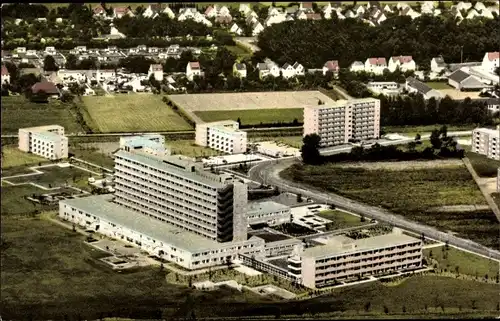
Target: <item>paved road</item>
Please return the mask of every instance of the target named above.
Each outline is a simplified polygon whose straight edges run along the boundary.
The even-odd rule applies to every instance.
[[[465,249],[475,253],[491,257],[500,261],[500,252],[486,247],[470,240],[457,237],[447,233],[442,232],[432,227],[411,221],[401,216],[397,215],[379,207],[369,206],[335,194],[312,189],[306,189],[299,184],[284,180],[279,177],[279,172],[298,161],[292,159],[263,162],[251,168],[249,172],[249,177],[253,180],[272,185],[278,186],[281,191],[286,191],[294,193],[299,193],[305,196],[322,203],[333,204],[338,207],[371,218],[420,234],[423,233],[427,237],[444,242],[448,241],[450,245]]]

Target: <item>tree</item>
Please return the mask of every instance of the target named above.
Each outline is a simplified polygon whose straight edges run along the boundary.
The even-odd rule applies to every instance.
[[[439,130],[434,130],[431,132],[430,141],[433,149],[438,150],[440,149],[442,145],[442,141],[440,137],[441,133]]]
[[[296,199],[298,203],[299,203],[303,202],[302,196],[299,192],[299,194],[297,194],[297,198]]]
[[[403,313],[406,313],[406,306],[403,305],[402,310]]]
[[[365,312],[369,312],[370,311],[371,303],[372,302],[367,302],[364,307]]]
[[[319,135],[315,134],[306,135],[303,139],[303,145],[301,149],[301,153],[302,159],[305,164],[316,165],[321,163],[321,156],[319,152],[320,141],[321,139]]]
[[[415,152],[416,150],[417,143],[414,141],[410,141],[407,145],[408,151],[411,152]]]
[[[389,311],[388,307],[384,305],[383,310],[384,308],[384,313],[388,314],[389,312]]]
[[[239,126],[240,129],[241,127],[241,120],[238,116],[237,121],[237,122]]]
[[[415,141],[420,141],[421,140],[421,136],[418,132],[415,137]]]
[[[66,59],[65,69],[78,69],[78,58],[73,54],[69,54]]]
[[[59,69],[57,65],[53,56],[49,55],[48,55],[44,58],[44,62],[43,67],[44,71],[56,71]]]

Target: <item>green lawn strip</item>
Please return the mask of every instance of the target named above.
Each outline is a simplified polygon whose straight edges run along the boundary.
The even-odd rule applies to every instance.
[[[26,199],[25,197],[44,194],[49,192],[31,185],[13,186],[2,182],[1,197],[1,211],[2,219],[7,216],[28,214],[29,215],[38,211],[49,210],[48,206],[37,204]]]
[[[64,127],[66,133],[75,133],[82,132],[81,126],[77,123],[76,118],[72,113],[69,106],[57,100],[53,100],[48,103],[35,103],[28,100],[23,96],[9,96],[1,98],[2,104],[2,115],[1,120],[2,134],[17,134],[19,128],[50,125],[60,125]]]
[[[100,152],[97,148],[93,147],[83,146],[77,143],[70,145],[69,152],[72,153],[75,157],[89,162],[109,169],[113,169],[114,165],[114,160],[110,157],[105,154]],[[99,172],[98,168],[88,168],[94,171]]]
[[[269,141],[273,141],[286,144],[292,147],[301,149],[302,145],[303,137],[301,136],[276,136],[272,135],[274,136],[266,136],[256,137],[251,139],[252,142]]]
[[[317,215],[324,218],[332,221],[332,225],[329,229],[331,230],[348,228],[368,224],[369,220],[365,220],[364,222],[361,222],[361,218],[357,216],[347,213],[343,211],[335,210],[326,210],[324,211],[320,211]]]
[[[443,89],[450,89],[454,88],[452,87],[446,82],[426,82],[425,84],[431,88],[434,89],[438,90]]]
[[[78,180],[86,178],[93,176],[92,173],[73,167],[60,167],[56,165],[54,166],[41,168],[38,170],[43,172],[43,174],[34,175],[17,177],[13,178],[9,178],[8,181],[15,184],[27,183],[31,182],[48,188],[51,188],[63,186],[66,184],[70,184]]]
[[[194,141],[190,140],[171,140],[166,142],[166,147],[170,149],[172,154],[179,154],[190,157],[202,157],[223,155],[225,153],[213,149],[201,146],[196,145]]]
[[[31,153],[24,152],[18,149],[18,147],[13,145],[9,146],[4,146],[2,149],[3,154],[2,155],[1,167],[4,169],[15,167],[31,165],[36,165],[41,162],[45,163],[48,160],[44,158]]]
[[[140,93],[142,94],[122,94],[102,96],[87,96],[83,97],[83,102],[87,111],[96,127],[101,132],[122,132],[145,131],[161,131],[192,130],[191,126],[179,115],[162,101],[161,96],[152,94]]]
[[[424,256],[431,261],[427,263],[437,263],[437,268],[447,272],[456,273],[482,278],[483,278],[487,275],[489,279],[494,279],[497,275],[499,273],[500,263],[474,254],[450,247],[447,250],[445,246],[441,246],[427,249],[424,249]]]
[[[466,155],[477,174],[481,177],[486,177],[490,178],[493,177],[497,177],[498,169],[500,166],[500,161],[491,159],[483,155],[478,154],[473,152],[467,152]]]
[[[383,130],[384,130],[386,134],[394,133],[398,133],[410,137],[414,137],[417,133],[421,135],[430,134],[433,130],[437,129],[439,130],[443,125],[435,124],[437,125],[415,126],[383,126]],[[476,127],[473,125],[464,125],[460,126],[452,125],[447,125],[448,132],[455,131],[462,131],[471,130],[471,131]]]
[[[287,108],[283,109],[266,109],[236,110],[214,111],[195,111],[194,113],[204,121],[208,122],[226,120],[237,120],[239,117],[242,125],[274,124],[279,122],[290,123],[296,119],[299,123],[303,122],[303,108]]]

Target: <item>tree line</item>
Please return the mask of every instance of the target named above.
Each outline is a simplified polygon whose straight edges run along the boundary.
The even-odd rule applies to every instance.
[[[259,34],[258,41],[258,46],[261,50],[256,53],[256,58],[262,60],[266,56],[280,64],[297,61],[309,68],[317,68],[323,65],[326,61],[334,59],[339,61],[340,67],[347,67],[354,61],[364,61],[370,57],[383,57],[387,58],[397,55],[411,55],[418,64],[429,63],[432,58],[441,55],[448,62],[461,62],[461,53],[463,53],[463,61],[481,61],[486,51],[497,51],[500,46],[500,38],[496,36],[500,27],[500,18],[490,19],[481,18],[463,21],[459,24],[451,17],[446,17],[423,15],[413,21],[407,16],[391,16],[379,26],[372,27],[365,23],[356,19],[350,19],[340,20],[335,17],[330,20],[320,20],[316,21],[304,20],[291,21],[272,25]]]

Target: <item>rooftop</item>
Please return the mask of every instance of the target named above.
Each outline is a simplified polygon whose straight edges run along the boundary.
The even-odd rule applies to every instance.
[[[484,133],[495,136],[500,136],[500,131],[499,129],[483,128],[478,128],[474,129],[474,132],[479,132]]]
[[[419,92],[425,95],[433,89],[424,83],[412,77],[408,77],[407,80],[408,86],[409,86],[415,89]]]
[[[260,238],[264,240],[266,244],[267,243],[276,242],[291,239],[291,237],[283,234],[275,233],[264,231],[255,231],[257,232],[252,232],[248,234],[254,236],[255,236]]]
[[[221,244],[210,239],[177,228],[169,224],[156,219],[151,218],[138,212],[131,210],[112,202],[113,196],[108,194],[88,197],[64,200],[60,202],[69,205],[85,212],[93,214],[104,220],[123,226],[159,241],[190,252],[215,249],[220,248]]]
[[[119,150],[114,156],[122,157],[142,163],[160,170],[175,174],[188,179],[192,181],[197,182],[216,188],[221,188],[226,186],[225,182],[228,178],[232,178],[232,176],[225,174],[213,174],[203,170],[204,173],[196,172],[192,171],[193,167],[197,167],[197,164],[193,161],[183,158],[178,155],[157,157],[158,156],[140,154]],[[207,178],[210,176],[214,178],[214,179]],[[198,164],[202,167],[202,163]]]
[[[391,234],[382,235],[373,237],[355,240],[352,244],[354,244],[355,248],[347,247],[343,247],[337,242],[333,242],[327,245],[323,245],[305,249],[302,256],[311,257],[333,256],[353,252],[364,251],[368,250],[394,246],[405,244],[418,241],[418,239],[404,234],[391,233]]]
[[[459,83],[470,77],[470,75],[469,74],[465,72],[460,69],[458,70],[457,70],[450,75],[449,78],[450,79]]]
[[[261,202],[249,202],[247,206],[247,215],[250,215],[255,213],[256,212],[260,213],[261,212],[268,212],[285,211],[291,209],[287,206],[273,201],[265,201]]]
[[[344,107],[351,104],[369,102],[373,102],[378,101],[378,99],[372,98],[361,98],[359,99],[353,99],[345,100],[341,99],[341,100],[334,101],[331,103],[326,103],[322,105],[314,105],[305,107],[305,108],[324,109],[335,108]]]

